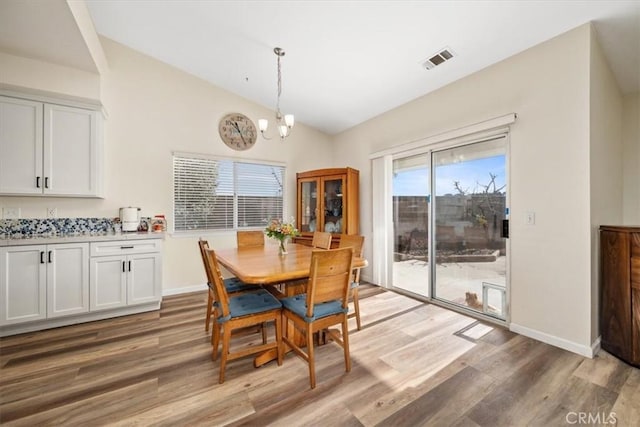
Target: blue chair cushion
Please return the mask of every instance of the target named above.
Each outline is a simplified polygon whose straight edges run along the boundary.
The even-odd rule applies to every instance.
[[[261,289],[255,292],[250,292],[230,297],[229,300],[229,316],[217,318],[219,322],[223,323],[231,319],[253,314],[260,313],[281,308],[283,306],[278,299],[265,290]]]
[[[300,294],[280,300],[284,308],[289,310],[303,319],[307,322],[310,323],[318,319],[332,315],[342,313],[346,314],[349,309],[343,309],[340,301],[336,300],[314,305],[314,317],[306,317],[307,308],[306,303],[306,294]]]
[[[233,278],[224,279],[224,283],[227,293],[233,293],[243,291],[260,289],[259,285],[250,285],[243,282],[239,279],[235,277],[231,277]]]

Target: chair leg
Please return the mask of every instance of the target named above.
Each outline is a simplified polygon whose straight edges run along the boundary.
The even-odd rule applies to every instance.
[[[211,339],[211,343],[213,348],[212,351],[212,360],[216,361],[217,357],[217,356],[220,338],[220,326],[215,318],[216,314],[214,313],[213,327]]]
[[[211,291],[209,291],[208,296],[207,309],[206,316],[205,331],[209,331],[211,316],[212,311],[213,299],[211,293]]]
[[[314,351],[313,332],[311,327],[308,323],[306,332],[307,346],[308,363],[309,367],[310,383],[311,389],[315,388],[316,384],[315,367]]]
[[[344,353],[346,372],[350,372],[351,368],[350,354],[349,349],[349,344],[348,319],[346,315],[342,323],[342,341]]]
[[[276,328],[275,332],[277,345],[278,365],[281,366],[283,362],[283,354],[282,329],[282,316],[278,315],[275,320],[275,328]]]
[[[261,329],[262,336],[262,340],[263,344],[267,344],[267,323],[265,322],[258,327]]]
[[[356,316],[357,330],[359,331],[361,330],[361,326],[360,311],[359,302],[358,287],[356,287],[352,289],[352,294],[354,306],[355,318]]]
[[[224,381],[225,377],[225,372],[227,359],[229,352],[230,343],[231,337],[231,329],[228,324],[223,326],[223,339],[221,359],[220,363],[219,382],[221,385]]]

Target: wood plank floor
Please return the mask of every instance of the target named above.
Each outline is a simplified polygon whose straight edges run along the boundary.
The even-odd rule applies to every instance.
[[[289,354],[280,368],[273,362],[254,370],[251,357],[233,361],[228,364],[225,384],[218,384],[218,362],[211,362],[209,338],[204,330],[205,292],[166,297],[160,311],[9,337],[0,340],[0,424],[5,425],[118,425],[191,426],[195,425],[298,426],[500,426],[611,425],[613,416],[619,426],[640,426],[640,371],[603,352],[591,360],[447,310],[371,286],[361,289],[362,331],[357,331],[352,318],[351,340],[352,372],[345,374],[341,348],[332,343],[317,348],[317,389],[309,390],[307,365],[294,354]],[[259,334],[248,332],[237,340],[244,343],[259,342]]]

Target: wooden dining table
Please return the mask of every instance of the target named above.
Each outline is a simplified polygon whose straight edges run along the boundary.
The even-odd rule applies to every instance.
[[[313,250],[320,250],[301,244],[291,243],[287,245],[288,254],[279,255],[278,245],[266,245],[237,248],[219,249],[215,251],[219,264],[247,284],[270,285],[275,285],[308,278],[310,269],[311,255]],[[368,266],[365,258],[354,257],[353,268],[360,268]]]
[[[291,243],[287,245],[287,254],[280,254],[278,245],[263,245],[237,248],[217,249],[215,251],[218,263],[231,273],[247,284],[262,285],[274,287],[278,285],[284,285],[286,292],[273,292],[282,296],[289,296],[296,293],[304,292],[304,281],[309,278],[312,252],[318,249],[302,244]],[[274,359],[276,351],[271,351],[257,357],[253,362],[256,367]],[[353,268],[362,268],[367,266],[366,258],[354,257]],[[294,283],[294,286],[287,286]]]

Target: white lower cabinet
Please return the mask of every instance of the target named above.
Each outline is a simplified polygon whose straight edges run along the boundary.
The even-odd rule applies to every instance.
[[[89,243],[70,243],[64,244],[14,246],[0,248],[0,325],[9,325],[89,312]]]
[[[162,273],[161,240],[141,240],[139,241],[123,241],[92,243],[91,248],[90,269],[91,273],[90,284],[90,310],[95,311],[156,302],[161,300]]]

